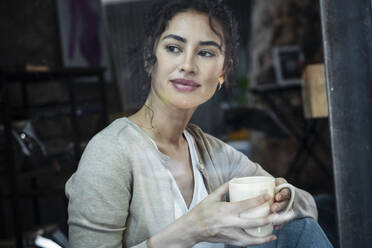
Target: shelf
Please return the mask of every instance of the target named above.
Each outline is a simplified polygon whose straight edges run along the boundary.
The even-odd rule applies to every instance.
[[[53,102],[31,106],[26,109],[19,107],[13,107],[11,111],[12,119],[15,120],[20,120],[29,119],[30,116],[53,118],[60,115],[67,116],[71,116],[71,108],[66,100],[62,102]],[[95,97],[92,97],[84,99],[78,101],[75,112],[75,116],[79,117],[82,116],[96,114],[102,114],[104,106],[97,103],[99,98]]]
[[[301,84],[296,83],[292,83],[292,84],[283,85],[275,84],[266,84],[253,87],[248,90],[251,92],[257,94],[262,94],[276,92],[285,92],[291,90],[297,90],[301,89]]]
[[[40,208],[38,202],[39,197],[47,197],[55,195],[64,196],[64,180],[76,170],[77,162],[79,160],[84,142],[80,130],[79,121],[79,117],[90,115],[102,115],[100,119],[103,127],[107,124],[107,117],[105,87],[105,83],[103,75],[105,68],[51,68],[44,67],[42,71],[28,71],[23,67],[0,67],[0,85],[2,88],[0,99],[0,107],[1,113],[0,120],[4,126],[3,133],[6,142],[2,142],[6,150],[3,154],[10,155],[7,159],[8,164],[4,163],[4,173],[1,177],[1,182],[10,186],[5,189],[1,198],[11,200],[11,206],[13,211],[12,217],[16,227],[15,234],[18,246],[22,241],[22,222],[19,217],[20,215],[19,204],[21,198],[33,198],[34,218],[40,222]],[[28,171],[16,170],[15,166],[13,146],[8,144],[14,143],[11,131],[12,127],[12,123],[16,120],[32,119],[33,117],[50,118],[68,118],[70,122],[73,135],[67,141],[73,145],[67,150],[49,156],[39,161],[43,166],[31,168]],[[47,102],[39,104],[29,104],[28,87],[37,84],[55,83],[58,82],[67,86],[68,94],[68,99],[66,100]],[[11,107],[9,101],[9,92],[11,84],[21,84],[21,87],[14,87],[22,92],[22,107]],[[77,98],[76,91],[83,88],[82,84],[97,85],[97,95],[88,97]],[[65,161],[64,166],[54,167],[51,161],[60,161]],[[48,179],[46,185],[41,188],[36,187],[39,182],[43,182],[43,179]],[[30,183],[17,188],[17,185],[25,182]],[[66,161],[62,156],[69,155]],[[53,183],[48,182],[53,181],[56,177],[58,180]],[[56,187],[52,189],[49,189],[52,185]],[[2,180],[5,176],[8,180]]]
[[[16,68],[18,67],[10,67],[6,68],[4,67],[0,67],[0,74],[3,80],[10,83],[18,82],[27,81],[27,83],[44,83],[53,80],[59,80],[75,78],[83,78],[100,75],[105,71],[105,68],[86,68],[82,67],[66,68],[56,68],[52,70],[48,71],[26,71],[24,67]]]
[[[64,189],[55,189],[53,190],[38,190],[26,192],[19,193],[18,196],[22,198],[26,198],[43,197],[52,197],[58,195],[65,195],[65,193]],[[4,194],[6,195],[1,195],[0,197],[5,200],[10,200],[12,199],[12,195],[10,194]]]

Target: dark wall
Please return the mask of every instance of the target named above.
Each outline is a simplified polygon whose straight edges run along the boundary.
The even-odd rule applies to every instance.
[[[61,47],[59,36],[59,27],[56,0],[0,0],[0,67],[4,68],[15,67],[23,67],[27,64],[38,65],[46,65],[52,68],[58,68],[62,66]],[[29,117],[34,125],[36,133],[46,147],[48,152],[52,154],[68,149],[73,135],[71,131],[71,123],[68,117],[62,115],[52,119],[44,119],[34,115]],[[50,102],[66,101],[68,97],[67,85],[57,81],[53,81],[47,84],[35,84],[27,86],[30,104],[39,104]],[[64,183],[71,173],[70,166],[71,161],[64,158],[54,160],[53,162],[39,163],[36,169],[54,166],[58,161],[59,171],[52,174],[44,174],[37,177],[37,182],[40,188],[50,189],[52,184],[62,190]],[[41,224],[59,223],[65,220],[65,207],[62,194],[45,197],[41,197],[39,203],[41,211]],[[13,231],[12,207],[9,199],[0,199],[0,238],[11,235]],[[20,201],[20,216],[23,230],[28,230],[35,225],[35,216],[33,212],[32,199],[23,197]],[[79,119],[83,139],[89,139],[97,130],[97,116],[91,116]],[[115,113],[120,111],[119,99],[115,83],[107,83],[108,113]],[[22,101],[20,85],[11,85],[9,91],[9,97],[12,107],[21,106]],[[83,83],[76,87],[75,92],[78,98],[86,97],[98,93],[90,84]],[[6,174],[1,174],[0,181],[0,194],[9,194],[10,190]],[[19,178],[18,183],[19,191],[29,190],[30,179]],[[0,162],[0,171],[3,172],[6,164]],[[28,172],[26,167],[19,173]],[[0,119],[2,125],[2,115]]]
[[[1,66],[30,64],[40,64],[56,66],[61,65],[60,46],[58,34],[58,29],[56,5],[56,0],[4,0],[0,2],[0,31],[2,35],[0,43],[0,54],[1,52],[0,63]]]
[[[0,66],[23,66],[27,64],[40,65],[47,65],[53,68],[62,66],[61,47],[59,35],[58,13],[57,12],[56,0],[2,0],[0,3],[0,32],[2,36],[0,40]],[[109,113],[114,113],[120,111],[119,99],[115,83],[109,83],[107,87]],[[45,92],[49,92],[51,98],[55,98],[55,92],[58,96],[65,95],[62,88],[54,86],[44,86],[40,89],[34,90],[29,99],[36,99],[45,98]],[[84,85],[78,89],[77,94],[83,94],[89,90],[89,85]],[[13,98],[14,102],[18,100]]]

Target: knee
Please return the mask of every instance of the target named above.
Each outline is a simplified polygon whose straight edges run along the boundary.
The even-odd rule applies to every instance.
[[[317,222],[317,221],[312,218],[301,218],[299,219],[295,219],[288,223],[279,231],[278,235],[280,240],[282,235],[286,236],[285,238],[289,243],[296,244],[292,247],[312,247],[311,244],[317,247],[332,247],[328,239],[322,229]]]
[[[291,221],[285,224],[281,230],[289,230],[291,233],[296,232],[303,232],[305,229],[310,228],[320,228],[318,223],[317,222],[317,221],[312,218],[308,217],[304,218],[300,218],[294,219]]]
[[[305,233],[305,234],[318,233],[319,231],[323,232],[317,221],[312,218],[308,217],[305,218],[301,218],[295,219],[286,224],[283,228],[283,230],[285,230],[299,237]]]
[[[303,226],[305,227],[316,228],[320,227],[318,223],[315,219],[309,217],[305,217],[305,218],[294,219],[293,222]]]
[[[294,223],[297,225],[302,227],[302,232],[305,232],[306,234],[313,233],[314,235],[317,234],[324,234],[323,230],[315,219],[311,218],[307,217],[309,218],[303,218],[294,220]]]

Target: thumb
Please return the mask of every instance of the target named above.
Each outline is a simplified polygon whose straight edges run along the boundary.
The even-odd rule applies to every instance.
[[[227,181],[226,183],[225,183],[215,190],[210,196],[215,199],[219,200],[223,200],[221,199],[227,194],[229,189],[229,185]]]

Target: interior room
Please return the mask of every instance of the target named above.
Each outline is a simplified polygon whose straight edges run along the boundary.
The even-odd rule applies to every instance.
[[[361,0],[359,8],[348,1],[280,0],[224,0],[238,24],[237,30],[239,36],[233,70],[215,90],[208,101],[200,105],[192,116],[190,122],[200,127],[203,132],[216,138],[246,156],[275,178],[284,178],[288,183],[309,193],[315,201],[317,212],[317,222],[333,247],[350,247],[351,242],[358,247],[370,247],[372,240],[370,232],[372,195],[369,184],[371,151],[371,102],[372,96],[371,41],[372,9],[370,1]],[[0,29],[3,34],[0,43],[0,155],[0,248],[11,247],[79,247],[69,243],[69,200],[65,191],[66,183],[75,172],[90,140],[117,120],[131,116],[148,104],[152,89],[153,67],[148,72],[143,49],[148,38],[144,26],[151,13],[154,0],[4,0],[0,2]]]

